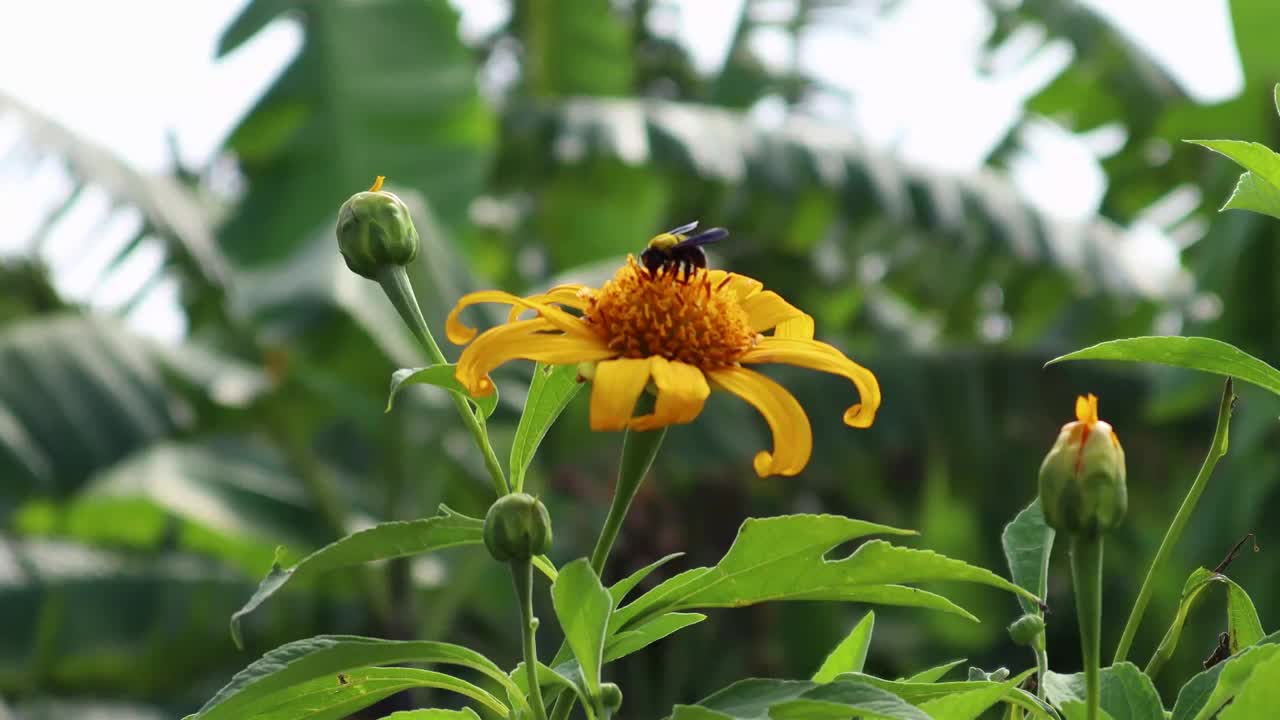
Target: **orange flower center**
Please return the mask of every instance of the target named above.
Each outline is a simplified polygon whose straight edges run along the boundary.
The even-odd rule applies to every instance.
[[[705,369],[731,366],[756,343],[757,334],[751,330],[747,314],[740,305],[736,292],[730,289],[728,278],[714,285],[706,269],[696,269],[689,273],[659,272],[655,277],[630,257],[628,263],[598,290],[589,292],[583,318],[608,344],[610,348],[629,358],[659,356]]]

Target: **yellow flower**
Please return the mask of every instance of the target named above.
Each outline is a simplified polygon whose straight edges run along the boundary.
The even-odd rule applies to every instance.
[[[551,364],[593,364],[590,421],[592,430],[648,430],[695,420],[713,386],[737,395],[755,407],[771,427],[774,449],[757,453],[753,464],[758,476],[795,475],[805,467],[812,452],[812,434],[804,409],[784,387],[744,365],[775,363],[796,365],[840,375],[853,382],[862,401],[849,407],[842,418],[849,427],[869,428],[882,401],[876,377],[832,346],[813,339],[814,320],[753,279],[719,270],[662,271],[652,274],[631,257],[600,289],[566,284],[525,299],[502,291],[480,291],[463,296],[447,318],[447,337],[456,344],[469,343],[459,359],[456,377],[475,397],[494,392],[488,372],[511,359],[525,359]],[[459,321],[462,309],[480,302],[512,305],[508,322],[479,334]],[[648,386],[657,393],[653,413],[634,416],[636,400]],[[537,317],[520,319],[530,309]]]

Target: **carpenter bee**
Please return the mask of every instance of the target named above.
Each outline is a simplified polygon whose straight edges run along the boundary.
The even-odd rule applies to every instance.
[[[706,230],[693,235],[689,235],[697,226],[699,222],[695,221],[656,236],[650,239],[646,248],[641,255],[641,261],[653,277],[664,269],[668,272],[683,272],[686,277],[696,268],[706,268],[707,261],[702,246],[719,241],[728,236],[727,229],[717,227]]]

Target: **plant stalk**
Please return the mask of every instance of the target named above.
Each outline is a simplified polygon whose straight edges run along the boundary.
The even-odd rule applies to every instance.
[[[616,487],[606,519],[591,555],[591,566],[598,576],[603,577],[603,570],[626,515],[643,479],[651,466],[666,434],[666,427],[657,430],[642,432],[627,430],[624,436],[620,468]]]
[[[538,664],[536,648],[536,632],[537,622],[533,614],[532,586],[533,582],[533,567],[528,559],[511,561],[510,566],[514,585],[521,613],[522,646],[529,687],[530,702],[533,712],[534,720],[547,720],[547,713],[537,676]]]
[[[401,266],[390,266],[378,271],[378,282],[406,324],[422,346],[431,362],[438,365],[447,363],[422,314],[406,270]],[[511,492],[504,473],[493,449],[486,431],[483,418],[460,393],[450,391],[449,395],[466,427],[483,456],[485,465],[492,481],[495,494],[500,497]]]
[[[1098,720],[1100,695],[1100,647],[1102,592],[1101,584],[1103,545],[1101,536],[1078,535],[1071,538],[1070,552],[1073,581],[1086,683],[1087,720]]]
[[[1042,642],[1034,649],[1037,665],[1037,697],[1042,701],[1046,701],[1045,678],[1049,668],[1047,653],[1043,644],[1043,632],[1042,634]]]
[[[1155,580],[1172,554],[1219,460],[1227,453],[1229,425],[1235,400],[1232,379],[1227,379],[1219,409],[1213,441],[1202,465],[1192,485],[1168,528],[1144,579],[1117,646],[1112,664],[1125,661],[1154,589]]]
[[[592,553],[590,563],[597,575],[603,578],[603,569],[622,526],[631,503],[653,462],[665,436],[667,427],[663,427],[654,431],[642,432],[627,430],[624,435],[622,453],[617,483],[607,516]],[[569,693],[560,693],[553,707],[552,720],[567,720],[577,699]]]

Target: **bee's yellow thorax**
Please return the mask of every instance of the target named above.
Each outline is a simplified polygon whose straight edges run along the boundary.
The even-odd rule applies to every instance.
[[[648,248],[650,248],[664,251],[669,250],[681,242],[683,238],[669,233],[662,233],[652,238],[648,243]]]

